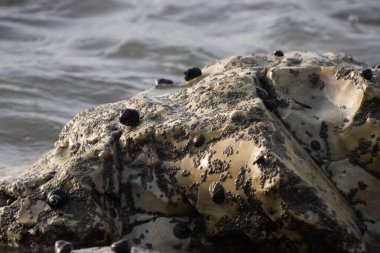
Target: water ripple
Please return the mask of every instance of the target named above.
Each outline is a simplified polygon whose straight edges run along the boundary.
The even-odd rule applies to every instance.
[[[255,52],[270,52],[276,49],[290,50],[343,51],[353,54],[371,65],[379,64],[380,48],[380,6],[377,0],[340,0],[300,1],[296,0],[282,1],[277,0],[236,1],[222,0],[217,2],[194,0],[182,2],[171,0],[115,0],[107,1],[97,0],[69,1],[47,0],[0,0],[0,85],[0,154],[0,175],[19,171],[20,166],[30,163],[51,147],[64,123],[77,113],[95,104],[111,102],[128,98],[140,91],[152,86],[156,78],[168,78],[178,82],[183,81],[183,70],[192,66],[202,66],[218,58]]]

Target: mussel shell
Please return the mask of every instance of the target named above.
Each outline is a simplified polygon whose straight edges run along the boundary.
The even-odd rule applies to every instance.
[[[57,189],[50,191],[47,195],[47,202],[51,208],[57,208],[61,207],[66,204],[67,200],[68,200],[67,196],[63,190],[59,189]]]

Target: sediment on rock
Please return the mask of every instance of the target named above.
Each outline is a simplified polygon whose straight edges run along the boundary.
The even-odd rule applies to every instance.
[[[380,238],[378,197],[379,183],[378,148],[380,137],[378,108],[380,75],[378,70],[372,70],[372,76],[364,78],[361,64],[343,54],[318,54],[306,52],[285,52],[285,56],[261,55],[233,57],[215,62],[205,67],[196,76],[181,84],[166,83],[139,94],[128,100],[94,107],[77,115],[64,127],[54,148],[23,174],[0,181],[0,241],[7,245],[32,247],[51,246],[57,240],[71,241],[76,247],[106,245],[123,238],[128,240],[128,245],[166,252],[181,252],[206,245],[207,249],[217,251],[219,243],[230,240],[268,253],[270,247],[286,252],[363,252],[378,244]],[[64,192],[68,199],[57,206],[46,201],[47,193],[52,192]],[[126,112],[133,112],[133,121]]]

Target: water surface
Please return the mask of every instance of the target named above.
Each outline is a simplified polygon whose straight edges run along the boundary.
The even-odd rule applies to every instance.
[[[0,177],[18,173],[51,148],[64,124],[77,113],[96,104],[112,102],[128,98],[140,91],[152,86],[155,79],[162,77],[180,81],[185,69],[192,66],[202,66],[216,59],[234,55],[242,55],[254,52],[271,52],[276,49],[289,50],[344,51],[371,65],[380,64],[380,0],[304,0],[278,0],[232,1],[226,0],[210,1],[192,0],[186,1],[164,0],[64,0],[0,0]]]
[[[0,176],[18,173],[52,147],[58,133],[65,123],[77,113],[93,105],[125,99],[151,86],[156,78],[163,77],[181,81],[183,70],[191,66],[202,66],[218,58],[255,52],[270,52],[276,49],[288,50],[345,51],[370,64],[380,64],[380,1],[373,0],[270,1],[266,0],[246,1],[222,1],[126,0],[84,0],[80,1],[32,0],[0,0]]]

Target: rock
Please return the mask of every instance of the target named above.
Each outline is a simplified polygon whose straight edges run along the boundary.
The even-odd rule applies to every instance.
[[[127,240],[131,246],[166,252],[181,252],[198,245],[206,252],[216,247],[223,249],[225,244],[239,238],[237,245],[268,253],[268,247],[282,252],[362,252],[378,247],[380,239],[380,197],[377,193],[380,189],[380,159],[379,153],[380,130],[380,69],[371,69],[372,79],[364,78],[362,71],[365,65],[344,54],[318,54],[307,52],[287,52],[285,56],[261,55],[227,58],[203,67],[201,76],[179,85],[145,91],[128,100],[94,107],[77,115],[64,127],[54,148],[23,174],[0,180],[0,241],[9,245],[35,248],[50,246],[58,239],[70,240],[77,245],[109,245],[110,241]],[[139,123],[127,128],[119,123],[119,112],[125,108],[132,108],[139,112]],[[66,193],[68,201],[58,208],[51,208],[45,200],[47,193],[58,188]]]
[[[159,253],[159,251],[152,250],[138,247],[132,247],[131,249],[131,253]]]
[[[87,248],[75,250],[71,253],[113,253],[110,247],[93,247],[91,248]]]
[[[95,248],[91,248],[76,250],[71,253],[111,253],[113,252],[110,247],[93,247]],[[130,251],[132,253],[159,253],[159,251],[152,250],[144,248],[138,247],[132,247]]]

